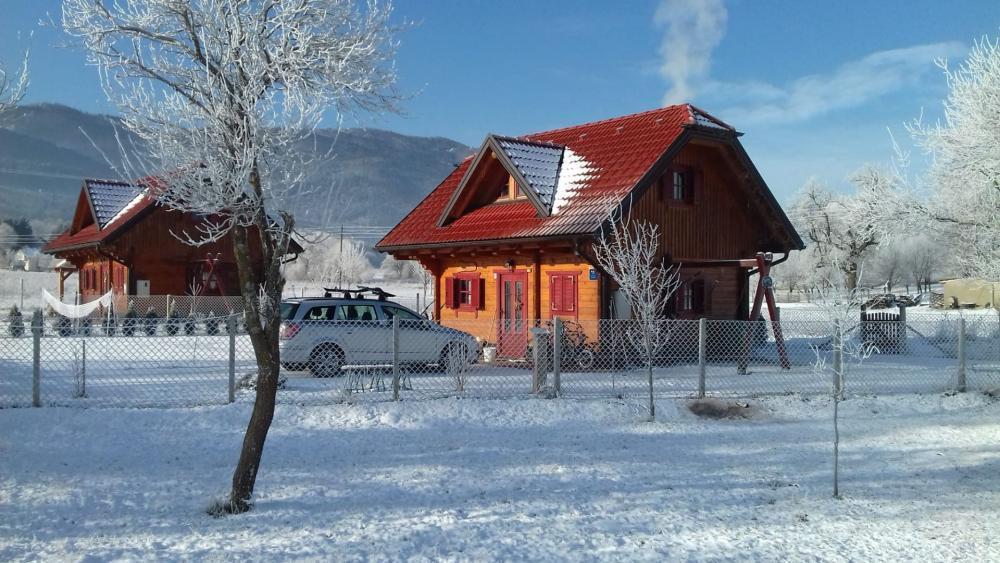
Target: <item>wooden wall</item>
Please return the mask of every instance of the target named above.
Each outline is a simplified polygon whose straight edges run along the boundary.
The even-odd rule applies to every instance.
[[[654,183],[632,206],[632,216],[637,219],[658,223],[661,229],[661,246],[676,262],[688,259],[727,259],[750,258],[758,251],[777,249],[772,227],[760,215],[759,208],[749,198],[741,187],[742,181],[721,148],[702,145],[688,144],[674,160],[674,164],[701,170],[703,175],[700,190],[695,192],[695,202],[691,205],[670,201],[670,193],[661,193]]]
[[[509,260],[514,260],[516,272],[526,272],[527,288],[527,319],[532,327],[535,320],[551,321],[549,274],[553,272],[566,273],[577,273],[577,319],[596,328],[596,320],[600,318],[599,293],[599,281],[589,279],[591,266],[582,258],[569,253],[544,253],[532,255],[516,254],[489,256],[455,256],[441,259],[441,273],[436,282],[436,298],[442,305],[439,319],[441,324],[465,331],[489,342],[495,342],[498,310],[497,293],[499,272],[508,271],[504,264]],[[446,308],[445,278],[470,272],[478,272],[485,281],[484,307],[480,310],[466,311]]]
[[[218,255],[219,259],[215,267],[220,274],[224,295],[239,295],[238,273],[233,254],[231,237],[227,236],[215,242],[197,247],[185,244],[173,236],[185,230],[197,237],[197,222],[189,215],[157,208],[128,227],[121,235],[102,246],[99,254],[96,250],[79,251],[65,257],[78,267],[81,282],[85,271],[96,269],[100,280],[108,280],[97,291],[85,290],[81,292],[85,301],[99,296],[112,288],[120,294],[127,283],[129,295],[136,293],[136,280],[150,280],[150,295],[185,295],[190,293],[190,278],[193,266],[210,255]],[[251,241],[252,260],[259,262],[259,243]]]

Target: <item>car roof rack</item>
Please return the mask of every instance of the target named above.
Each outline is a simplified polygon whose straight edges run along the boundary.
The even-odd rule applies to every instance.
[[[324,298],[330,298],[335,297],[335,294],[340,294],[345,299],[365,299],[364,294],[372,294],[380,301],[385,301],[389,298],[396,296],[377,287],[360,286],[356,289],[332,288],[324,288]]]

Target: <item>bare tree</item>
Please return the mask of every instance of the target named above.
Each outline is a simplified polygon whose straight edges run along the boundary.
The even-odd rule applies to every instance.
[[[29,51],[26,50],[19,70],[15,71],[8,70],[4,65],[0,64],[0,115],[8,111],[18,105],[26,93],[29,82],[28,64],[29,60]]]
[[[832,376],[833,468],[833,497],[840,498],[839,479],[839,453],[840,443],[839,420],[839,404],[843,400],[847,369],[852,364],[859,364],[877,351],[871,344],[849,336],[850,329],[859,314],[863,300],[856,288],[847,289],[845,279],[848,274],[844,273],[838,276],[832,276],[815,287],[816,302],[824,313],[823,318],[828,322],[831,335],[828,344],[811,345],[816,359],[813,365],[813,372],[820,377]]]
[[[923,237],[909,239],[903,245],[903,266],[914,283],[918,292],[930,290],[930,286],[937,270],[942,264],[942,249],[932,241]]]
[[[91,61],[98,66],[107,96],[118,106],[124,126],[140,142],[149,159],[123,155],[123,170],[131,177],[138,171],[159,171],[154,180],[146,182],[149,195],[171,209],[194,213],[205,218],[198,231],[175,234],[194,246],[231,235],[245,307],[245,321],[258,366],[256,399],[224,512],[243,512],[251,508],[252,495],[267,433],[273,417],[279,372],[278,338],[283,280],[282,265],[295,226],[286,199],[299,190],[311,158],[293,151],[297,143],[307,140],[329,107],[339,111],[392,109],[395,74],[390,62],[394,54],[389,6],[345,0],[138,0],[127,2],[96,0],[64,0],[63,9],[64,30],[81,41]]]
[[[594,246],[595,256],[600,267],[612,278],[626,298],[631,309],[631,321],[628,336],[632,346],[644,355],[649,389],[649,405],[650,421],[655,419],[653,376],[653,364],[655,356],[670,337],[670,326],[664,322],[667,309],[673,295],[679,286],[680,265],[668,265],[659,249],[660,231],[656,224],[632,220],[621,204],[610,210],[606,225]]]

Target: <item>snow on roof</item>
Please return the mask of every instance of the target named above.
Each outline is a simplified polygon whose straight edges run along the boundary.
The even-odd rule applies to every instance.
[[[556,145],[526,141],[507,137],[494,136],[500,147],[529,184],[529,188],[535,192],[546,208],[551,208],[556,190],[564,148]]]
[[[121,216],[123,210],[134,205],[138,197],[142,196],[143,188],[129,183],[89,179],[85,181],[87,190],[98,226],[103,229],[115,219]]]

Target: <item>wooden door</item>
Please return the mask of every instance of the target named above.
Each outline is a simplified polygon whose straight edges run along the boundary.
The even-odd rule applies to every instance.
[[[498,356],[512,358],[519,358],[524,357],[527,344],[527,277],[526,272],[500,273],[498,282],[497,317],[499,321],[497,331],[497,340]]]

